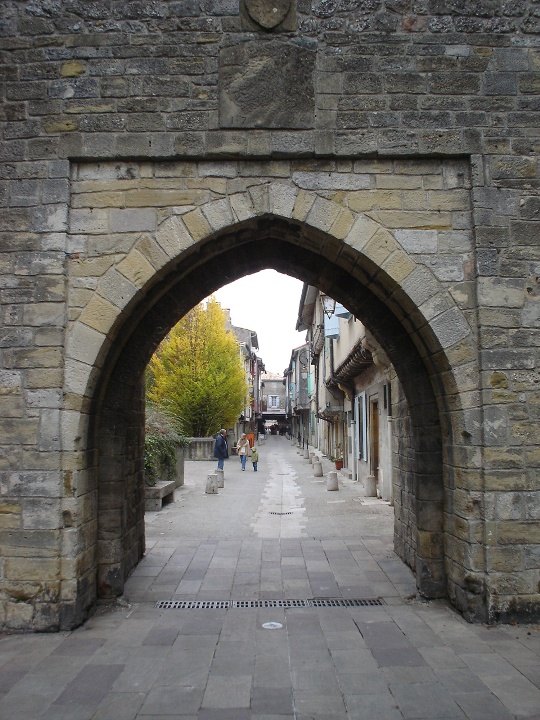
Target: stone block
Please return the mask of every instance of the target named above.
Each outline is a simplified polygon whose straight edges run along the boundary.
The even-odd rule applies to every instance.
[[[452,308],[442,314],[430,322],[431,327],[437,336],[443,348],[447,348],[464,339],[471,334],[471,330],[466,320],[461,312],[456,308]]]
[[[416,254],[432,254],[437,252],[438,246],[438,233],[434,230],[398,230],[395,231],[396,238],[406,252]]]
[[[213,232],[234,224],[234,219],[228,199],[213,201],[204,206],[203,212]]]
[[[166,254],[170,258],[176,257],[184,250],[194,244],[194,240],[188,231],[183,221],[177,217],[171,217],[160,223],[158,229],[156,236],[156,241]],[[192,212],[188,206],[187,211]]]
[[[365,255],[378,265],[381,265],[395,249],[397,245],[391,233],[384,229],[380,228],[364,247],[363,252]]]
[[[415,266],[414,262],[400,251],[394,251],[382,264],[383,269],[397,282],[400,283],[413,272]]]
[[[136,250],[132,250],[117,266],[119,272],[123,275],[137,288],[142,288],[153,276],[155,272],[155,268],[150,263],[143,254]]]
[[[326,232],[328,232],[338,217],[341,209],[340,206],[335,203],[317,196],[314,202],[310,209],[305,222],[310,225]]]
[[[69,233],[105,233],[109,230],[108,216],[107,212],[103,210],[93,209],[71,209],[69,219]]]
[[[83,309],[79,319],[81,323],[92,328],[100,334],[107,335],[110,331],[114,323],[118,316],[118,308],[97,294],[93,294],[90,300]]]
[[[197,209],[182,216],[182,219],[186,226],[191,236],[195,242],[199,241],[210,235],[212,231],[211,227],[206,217],[203,213],[201,209]]]
[[[355,249],[361,251],[373,236],[377,233],[380,228],[379,224],[373,220],[361,214],[356,220],[353,226],[345,239],[346,243]]]
[[[137,287],[131,282],[115,268],[111,268],[103,278],[99,285],[99,294],[122,310],[137,292]]]
[[[106,338],[103,334],[88,326],[80,322],[72,325],[68,330],[66,342],[66,356],[89,364],[93,364],[105,344]]]
[[[342,208],[335,220],[330,229],[330,234],[339,239],[343,239],[346,238],[353,226],[355,221],[355,216],[348,210]]]
[[[121,209],[117,208],[111,210],[110,219],[110,230],[113,232],[137,232],[152,231],[156,229],[156,211],[150,208],[141,208]]]
[[[36,497],[32,498],[22,498],[22,528],[25,530],[55,530],[62,528],[62,517],[61,513],[60,500],[56,498],[51,498]]]
[[[63,303],[58,302],[56,303],[47,303],[25,304],[23,314],[23,321],[25,325],[36,326],[42,326],[46,325],[63,327],[65,320],[65,308]]]
[[[312,128],[314,123],[314,98],[313,73],[315,62],[315,52],[299,44],[269,38],[263,43],[259,41],[249,41],[243,44],[224,48],[220,51],[219,74],[219,108],[220,126],[224,128]]]
[[[242,193],[238,193],[229,196],[231,211],[236,221],[243,221],[256,216],[256,212],[251,202],[249,195]]]

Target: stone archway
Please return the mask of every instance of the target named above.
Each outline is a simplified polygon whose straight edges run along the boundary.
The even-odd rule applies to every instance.
[[[66,411],[66,438],[85,470],[81,471],[91,490],[75,512],[88,518],[81,536],[74,615],[81,618],[96,598],[121,595],[125,579],[144,552],[142,459],[144,406],[142,375],[150,356],[169,328],[191,307],[225,283],[265,268],[274,268],[323,289],[360,317],[388,354],[396,368],[406,396],[410,424],[400,463],[402,503],[408,519],[397,519],[396,530],[404,559],[415,568],[419,590],[429,598],[448,594],[466,613],[478,612],[482,581],[476,594],[465,587],[453,556],[457,541],[453,531],[454,515],[445,498],[452,485],[452,462],[457,427],[467,422],[461,415],[458,377],[461,365],[470,368],[473,345],[468,321],[442,282],[426,266],[414,261],[389,229],[364,213],[356,212],[319,192],[299,188],[283,181],[267,184],[256,194],[246,191],[168,215],[152,229],[142,230],[96,281],[94,290],[70,330],[65,388],[75,410]],[[95,228],[96,215],[90,210],[83,221]]]

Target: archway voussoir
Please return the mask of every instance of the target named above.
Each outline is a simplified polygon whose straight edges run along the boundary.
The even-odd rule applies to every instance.
[[[256,215],[260,215],[268,213],[270,208],[269,185],[270,184],[266,183],[262,185],[255,185],[249,188],[248,193],[255,211]]]
[[[381,266],[384,271],[398,284],[402,283],[414,270],[416,265],[412,259],[405,254],[402,250],[398,248],[387,257],[383,262]]]
[[[111,329],[119,314],[118,308],[105,299],[95,293],[89,302],[79,316],[79,321],[99,332],[105,335],[109,335]]]
[[[340,207],[335,203],[321,197],[316,197],[316,198],[307,215],[306,219],[306,223],[311,226],[319,229],[328,232],[338,217],[340,212]]]
[[[175,258],[183,251],[195,243],[183,220],[176,216],[173,216],[166,219],[159,225],[155,240],[169,259]],[[184,216],[189,214],[185,212]]]
[[[363,251],[364,255],[380,266],[392,253],[397,248],[397,244],[391,233],[381,227],[366,245]]]
[[[153,276],[156,270],[140,252],[134,249],[119,263],[117,267],[119,272],[127,278],[136,288],[141,289]]]
[[[274,183],[270,186],[269,193],[269,211],[274,214],[281,217],[292,218],[298,194],[298,189],[286,183]]]
[[[144,234],[135,245],[134,250],[138,251],[150,264],[155,270],[161,269],[169,260],[169,258],[157,241],[157,239],[153,236]]]
[[[346,208],[340,208],[339,213],[329,231],[329,234],[338,239],[342,240],[347,237],[353,226],[356,219],[356,215]]]
[[[220,199],[205,205],[203,209],[203,213],[207,220],[213,232],[217,232],[217,231],[230,226],[234,223],[234,216],[228,199]]]
[[[91,365],[74,359],[66,360],[64,387],[64,391],[82,397],[86,396],[91,398],[95,383],[89,383],[93,368]]]
[[[431,321],[430,326],[438,339],[443,349],[447,349],[471,335],[471,330],[465,318],[462,313],[458,308],[454,307],[446,311]]]
[[[246,193],[236,193],[228,197],[233,215],[237,222],[245,221],[257,216],[257,213],[249,195]]]
[[[138,292],[138,288],[124,275],[115,268],[111,268],[102,279],[98,286],[98,293],[111,303],[120,309],[124,309],[127,304]]]
[[[311,192],[301,190],[297,196],[293,212],[293,219],[304,222],[315,200],[316,196]]]
[[[364,215],[358,216],[344,242],[360,252],[369,241],[378,231],[381,227],[380,224],[369,218]]]
[[[183,215],[182,219],[188,231],[195,242],[196,243],[202,240],[212,234],[212,229],[207,219],[200,208],[196,209]]]
[[[90,365],[99,366],[97,359],[105,344],[109,342],[106,335],[88,326],[81,322],[77,321],[68,330],[66,342],[66,358],[70,360],[75,360],[83,362]]]
[[[63,410],[60,419],[60,424],[63,448],[69,452],[85,450],[88,436],[88,429],[90,421],[90,416],[86,414],[73,410]],[[77,456],[81,465],[85,460],[84,456]],[[71,468],[78,463],[70,462]]]
[[[403,289],[414,306],[418,307],[428,300],[439,293],[441,289],[440,285],[431,272],[426,268],[421,266],[417,266],[412,273],[407,276],[401,284]]]

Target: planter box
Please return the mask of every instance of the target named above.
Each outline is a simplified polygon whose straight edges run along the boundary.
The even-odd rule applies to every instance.
[[[176,480],[170,481],[160,481],[153,487],[145,486],[145,511],[158,511],[162,509],[162,505],[174,502],[174,493],[176,486]]]

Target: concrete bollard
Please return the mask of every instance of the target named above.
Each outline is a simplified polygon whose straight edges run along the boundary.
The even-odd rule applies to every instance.
[[[322,464],[320,461],[317,461],[313,463],[314,476],[317,477],[323,477],[323,473]]]
[[[216,474],[208,474],[207,478],[205,494],[218,494],[218,478]]]
[[[338,475],[336,471],[329,471],[327,479],[327,491],[335,491],[339,490]]]
[[[220,488],[224,488],[224,470],[220,469],[216,469],[217,481],[217,487]]]
[[[310,454],[309,449],[306,448],[304,452],[304,458],[309,460],[310,458]]]
[[[370,475],[365,478],[365,497],[377,497],[377,487],[376,478],[374,475]]]

